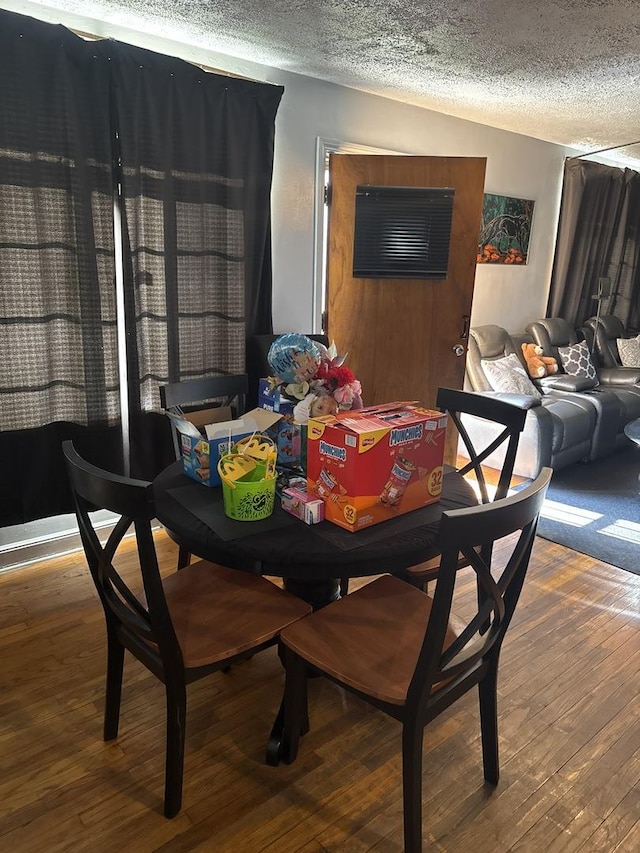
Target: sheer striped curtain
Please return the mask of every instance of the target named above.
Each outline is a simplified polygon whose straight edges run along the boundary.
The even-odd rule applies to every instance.
[[[16,523],[68,510],[69,506],[59,441],[71,437],[88,457],[103,452],[116,464],[120,422],[113,254],[113,194],[108,69],[95,60],[86,43],[62,27],[55,27],[5,12],[0,13],[0,415],[0,450],[4,483],[0,500],[0,524]]]
[[[82,40],[65,29],[0,10],[0,448],[4,477],[10,485],[0,496],[0,526],[68,512],[72,507],[60,447],[62,439],[72,438],[83,456],[114,471],[124,469],[120,400],[114,247],[114,204],[122,219],[129,449],[132,475],[151,478],[172,459],[173,449],[167,417],[159,411],[159,384],[180,379],[244,372],[246,336],[271,332],[270,196],[276,114],[283,88],[208,74],[186,62],[116,42]]]
[[[280,87],[207,73],[189,63],[119,43],[100,45],[109,55],[114,82],[128,266],[126,270],[127,320],[131,332],[128,356],[132,472],[148,477],[167,464],[166,417],[152,415],[159,406],[159,385],[165,382],[245,372],[246,337],[271,331],[270,199],[276,112],[284,89]]]

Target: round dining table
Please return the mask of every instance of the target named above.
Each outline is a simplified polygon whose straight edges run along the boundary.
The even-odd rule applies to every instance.
[[[184,475],[182,461],[176,461],[162,472],[153,483],[157,519],[171,532],[171,536],[194,555],[233,568],[283,578],[285,587],[318,609],[339,597],[339,579],[391,573],[401,574],[403,570],[438,555],[436,544],[440,520],[444,511],[477,505],[478,499],[472,485],[453,469],[446,466],[440,500],[421,508],[354,533],[327,521],[310,526],[282,509],[278,497],[273,513],[269,518],[257,521],[236,521],[225,516],[221,487],[208,487]],[[275,766],[281,761],[283,717],[282,704],[271,729],[266,751],[266,763]]]
[[[400,574],[408,568],[437,555],[436,542],[442,511],[476,505],[478,501],[473,486],[453,469],[446,466],[440,500],[421,508],[356,532],[350,532],[326,520],[311,526],[283,510],[277,497],[273,514],[267,519],[256,521],[239,521],[228,518],[224,512],[221,487],[207,487],[184,474],[181,461],[175,461],[153,481],[157,518],[171,533],[174,538],[194,555],[230,567],[285,579],[285,587],[318,608],[338,597],[338,579],[361,577],[385,573]]]

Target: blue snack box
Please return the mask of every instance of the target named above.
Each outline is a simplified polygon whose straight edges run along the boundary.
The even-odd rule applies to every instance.
[[[194,413],[179,417],[171,413],[167,413],[173,419],[180,436],[180,444],[184,473],[193,479],[209,487],[221,485],[217,468],[219,457],[229,451],[229,443],[233,444],[242,438],[257,433],[269,434],[276,425],[280,415],[257,408],[236,419],[229,419],[231,412],[226,406],[217,409]]]
[[[281,416],[280,420],[272,426],[267,433],[276,444],[278,451],[277,464],[294,465],[299,465],[301,461],[301,430],[299,425],[294,423],[293,410],[296,403],[282,396],[278,390],[271,387],[267,378],[259,379],[258,400],[259,408],[272,412]]]

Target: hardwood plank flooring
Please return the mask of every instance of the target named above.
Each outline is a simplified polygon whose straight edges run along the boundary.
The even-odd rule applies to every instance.
[[[291,766],[269,767],[263,762],[266,739],[281,698],[283,675],[276,652],[272,648],[226,674],[216,674],[189,687],[184,802],[182,813],[171,822],[162,817],[164,728],[164,689],[137,661],[127,657],[119,739],[107,745],[101,741],[105,656],[103,616],[81,553],[76,553],[0,575],[0,845],[13,853],[76,851],[263,853],[396,853],[402,849],[400,725],[319,678],[310,682],[310,733],[302,740],[298,760]],[[424,763],[424,846],[427,851],[486,853],[568,851],[640,851],[640,578],[538,538],[521,601],[503,649],[499,689],[501,781],[495,790],[483,785],[477,702],[471,693],[426,729]],[[161,532],[157,537],[160,558],[169,573],[176,565],[176,546]],[[131,543],[123,555],[124,563],[134,563]],[[474,595],[471,580],[464,595]]]

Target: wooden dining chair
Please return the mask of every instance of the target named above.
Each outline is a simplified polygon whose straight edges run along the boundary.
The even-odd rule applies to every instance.
[[[107,635],[107,667],[104,740],[115,739],[118,732],[124,656],[125,648],[165,684],[167,709],[164,815],[171,819],[181,808],[184,759],[187,685],[277,642],[280,631],[311,611],[309,605],[262,577],[202,560],[161,579],[151,527],[155,512],[151,483],[114,475],[87,463],[78,455],[70,441],[63,442],[63,448],[80,533],[87,562],[105,614]],[[133,585],[113,565],[117,549],[133,524],[140,570]],[[89,512],[100,507],[121,516],[104,544],[99,540]]]
[[[296,758],[300,735],[308,730],[306,681],[308,673],[323,675],[402,723],[402,764],[405,853],[422,851],[422,761],[424,726],[471,689],[478,685],[484,777],[492,786],[498,783],[497,680],[500,650],[525,580],[539,516],[552,472],[546,467],[532,484],[516,494],[486,505],[444,512],[441,522],[438,543],[442,556],[433,598],[397,577],[385,575],[284,630],[280,636],[286,669],[282,758],[289,764]],[[458,569],[459,553],[464,554],[484,593],[479,604],[476,596],[454,597],[457,585],[462,583]],[[494,552],[494,566],[488,565],[478,547],[502,540]],[[463,605],[457,616],[452,602]]]
[[[244,414],[246,410],[246,403],[249,390],[248,374],[239,374],[180,381],[159,386],[161,406],[167,411],[177,414],[207,407],[209,405],[231,406],[234,418]],[[178,559],[178,569],[182,569],[190,563],[191,555],[189,550],[175,533],[166,527],[167,535],[179,546]],[[181,459],[180,438],[173,420],[171,426],[176,459]]]
[[[461,475],[472,477],[477,485],[479,499],[482,504],[505,497],[510,487],[520,438],[525,424],[527,409],[488,395],[447,388],[438,388],[436,405],[438,409],[448,414],[450,423],[457,431],[465,451],[464,459],[469,458],[456,469]],[[424,590],[428,582],[436,578],[439,570],[440,557],[435,557],[405,570],[400,576]],[[475,419],[474,441],[465,427],[464,420],[467,416]],[[488,481],[489,469],[493,480],[497,480],[493,493]],[[467,564],[461,555],[460,568]],[[484,555],[486,560],[490,560],[490,549]]]

